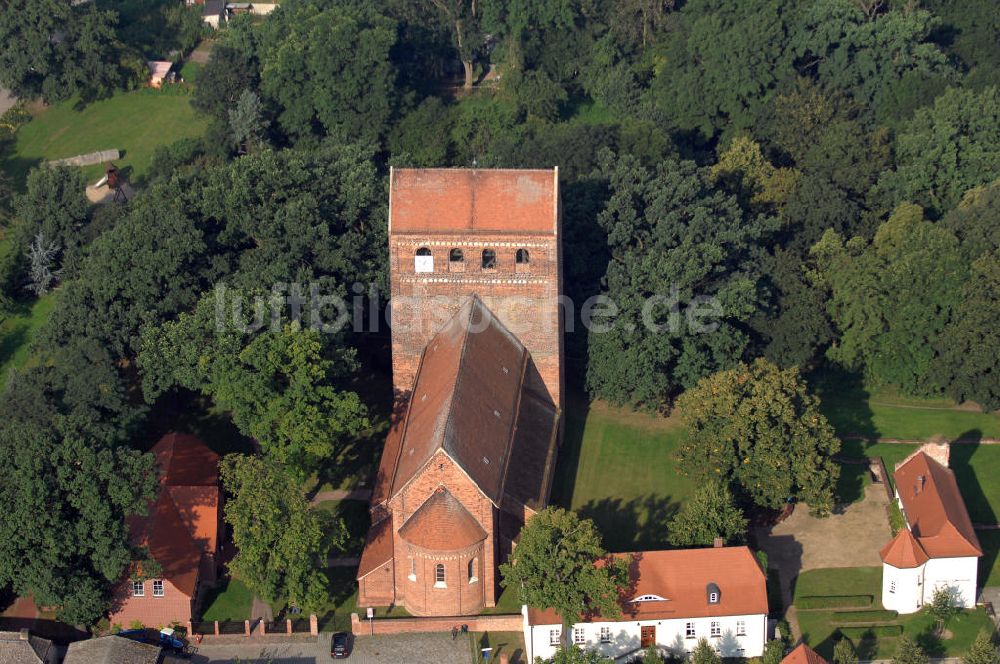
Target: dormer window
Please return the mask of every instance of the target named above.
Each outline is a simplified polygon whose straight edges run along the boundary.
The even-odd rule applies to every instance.
[[[481,266],[483,270],[496,270],[496,254],[494,250],[490,249],[483,249],[482,255]]]
[[[433,272],[434,268],[433,263],[433,256],[431,250],[426,247],[422,247],[416,250],[414,261],[415,272],[420,273],[428,273]]]
[[[721,593],[719,587],[714,583],[709,583],[706,589],[708,604],[719,604],[721,600]]]
[[[632,602],[637,602],[660,601],[666,601],[666,598],[658,595],[652,594],[644,594],[633,599]]]

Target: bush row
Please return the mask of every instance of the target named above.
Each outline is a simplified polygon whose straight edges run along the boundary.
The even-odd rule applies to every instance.
[[[874,600],[873,595],[844,595],[842,596],[810,596],[799,598],[795,603],[796,608],[801,610],[816,609],[825,609],[842,608],[846,609],[870,607]]]

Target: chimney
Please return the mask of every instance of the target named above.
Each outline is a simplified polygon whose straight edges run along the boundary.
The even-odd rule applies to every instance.
[[[925,483],[925,479],[926,479],[924,475],[918,475],[915,487],[915,496],[920,494]]]
[[[720,537],[716,537],[713,541],[713,547],[716,548],[720,548],[724,547],[725,541],[724,543],[724,539]]]
[[[29,628],[22,628],[19,632],[19,639],[22,641],[29,641]]]

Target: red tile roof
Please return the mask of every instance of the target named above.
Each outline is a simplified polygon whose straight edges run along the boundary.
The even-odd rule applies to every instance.
[[[928,556],[934,558],[981,556],[982,552],[953,472],[921,451],[896,469],[894,476],[896,488],[912,533]]]
[[[918,567],[926,562],[930,558],[913,535],[907,528],[902,528],[895,538],[880,550],[880,556],[883,562],[899,569],[910,569]]]
[[[393,551],[392,518],[385,518],[377,523],[373,524],[368,532],[364,549],[359,564],[356,579],[360,579],[381,567],[392,559]]]
[[[390,233],[458,233],[472,231],[496,233],[512,232],[555,235],[557,228],[558,200],[558,170],[448,169],[392,169],[390,181]]]
[[[486,496],[499,506],[514,436],[523,379],[528,353],[518,339],[506,329],[477,296],[473,295],[425,348],[418,370],[406,417],[390,495],[396,495],[426,464],[439,449],[443,449],[469,476]]]
[[[785,656],[780,664],[829,664],[826,660],[807,645],[802,643]]]
[[[765,576],[753,554],[747,546],[638,552],[631,554],[613,554],[633,557],[630,573],[632,584],[621,601],[623,620],[656,620],[663,619],[766,614],[768,610]],[[562,624],[559,615],[554,610],[529,608],[529,623],[533,625]],[[718,586],[719,602],[711,605],[708,600],[709,584]],[[630,601],[645,595],[655,595],[664,599],[638,602]],[[585,621],[599,621],[601,616],[585,616]]]
[[[439,487],[407,520],[399,530],[399,536],[404,540],[421,548],[434,551],[454,551],[466,548],[484,540],[487,536],[486,532],[476,520],[458,500],[445,487]]]
[[[130,518],[129,525],[133,544],[148,548],[151,556],[161,568],[161,575],[187,595],[193,596],[196,589],[202,553],[215,553],[218,543],[219,512],[221,492],[218,486],[218,470],[219,456],[197,438],[187,434],[171,433],[164,436],[151,450],[161,471],[159,488],[156,499],[149,506],[147,516]]]

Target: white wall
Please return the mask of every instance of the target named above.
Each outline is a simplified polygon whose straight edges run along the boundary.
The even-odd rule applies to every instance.
[[[677,652],[687,652],[693,650],[700,638],[707,638],[723,656],[732,657],[738,656],[753,657],[762,655],[766,640],[767,618],[765,614],[754,615],[702,618],[612,622],[579,623],[573,626],[584,630],[585,642],[579,645],[586,649],[597,649],[603,656],[614,657],[640,649],[641,626],[652,626],[656,627],[656,642],[659,647]],[[539,625],[529,626],[525,617],[525,642],[529,661],[534,661],[534,657],[550,658],[559,646],[550,644],[550,630],[562,630],[561,625]],[[710,637],[711,624],[714,620],[720,623],[721,637]],[[685,638],[687,621],[695,622],[695,638]],[[601,627],[609,627],[611,634],[610,643],[601,643]],[[737,620],[745,621],[746,636],[736,636]]]
[[[925,604],[931,601],[936,588],[947,588],[955,593],[955,597],[959,605],[965,608],[974,607],[976,599],[978,558],[974,557],[964,557],[962,558],[937,558],[929,560],[925,565],[923,592],[923,599]]]
[[[908,569],[898,569],[883,562],[882,604],[885,609],[894,610],[902,614],[914,613],[919,610],[922,605],[922,585],[924,566]]]

